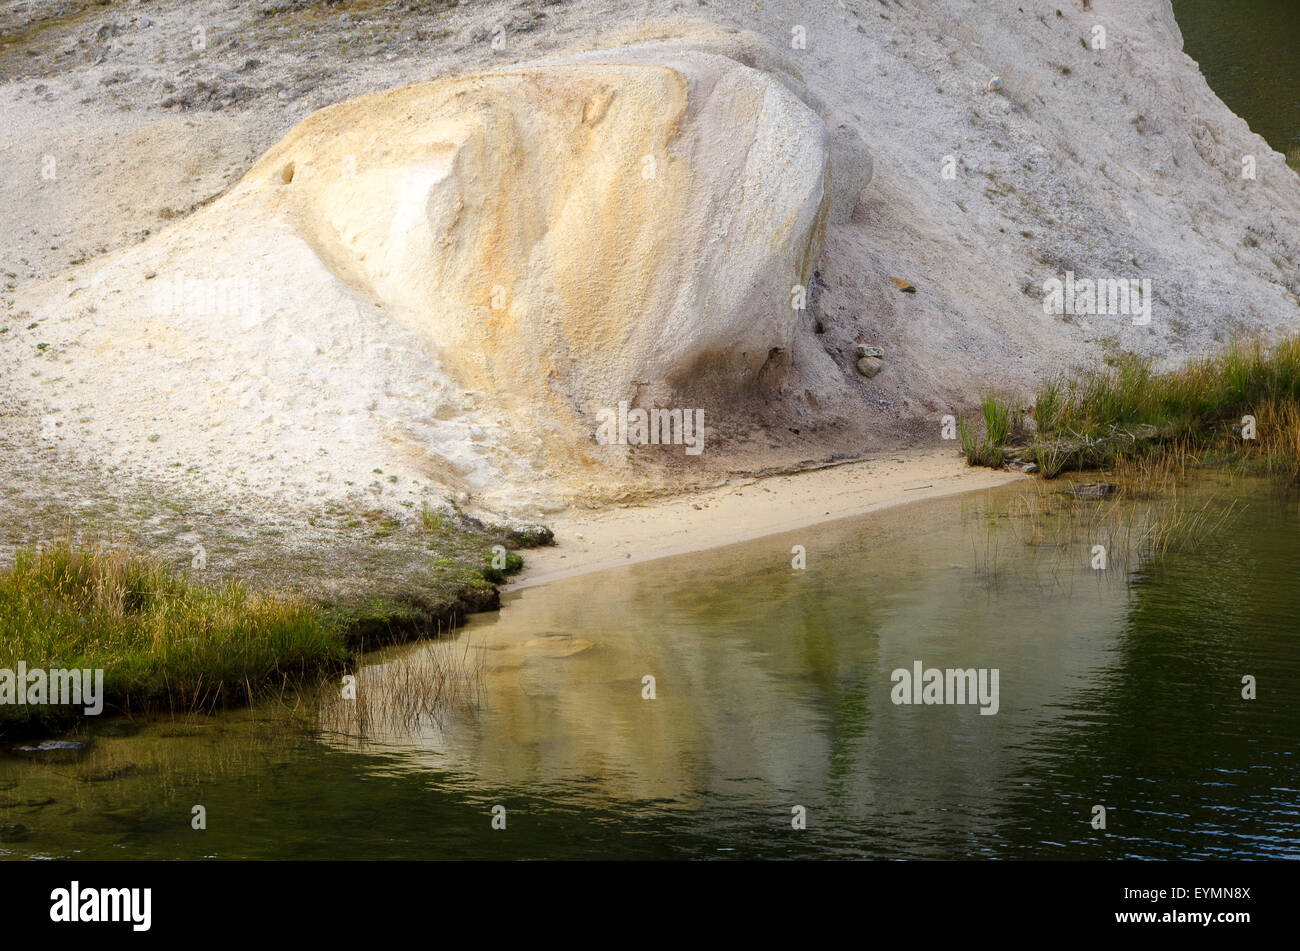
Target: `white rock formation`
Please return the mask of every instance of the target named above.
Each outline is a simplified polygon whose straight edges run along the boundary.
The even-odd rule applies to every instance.
[[[807,329],[790,302],[812,276],[830,207],[828,136],[819,116],[772,76],[716,51],[670,42],[581,55],[367,95],[314,113],[267,153],[230,192],[167,234],[97,265],[86,288],[73,290],[61,348],[78,357],[78,381],[66,392],[99,427],[165,431],[166,448],[181,458],[274,455],[291,474],[341,450],[346,460],[335,475],[355,482],[396,455],[408,474],[490,496],[506,486],[513,502],[540,477],[601,482],[622,466],[629,449],[594,445],[599,411],[630,399],[666,407],[683,389],[705,394],[709,409],[744,397],[773,354],[790,352]],[[827,377],[836,373],[830,358],[811,347]],[[574,486],[550,485],[552,496]]]
[[[285,221],[344,285],[429,342],[458,384],[495,397],[512,397],[512,408],[532,416],[542,402],[573,428],[572,437],[590,428],[594,410],[633,395],[636,381],[669,386],[707,364],[739,388],[764,365],[772,348],[790,348],[798,325],[791,318],[790,289],[810,279],[824,233],[828,152],[825,129],[817,115],[769,76],[726,57],[669,43],[580,56],[399,89],[343,103],[312,115],[264,157],[216,211],[223,220],[248,231]],[[301,268],[295,254],[281,256],[285,279]]]

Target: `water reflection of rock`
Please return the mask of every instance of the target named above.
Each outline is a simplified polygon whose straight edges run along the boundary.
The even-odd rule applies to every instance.
[[[485,649],[483,707],[411,721],[391,717],[365,737],[328,740],[354,749],[397,748],[410,768],[457,769],[487,787],[577,783],[617,800],[667,799],[688,807],[706,795],[780,796],[797,803],[826,796],[851,815],[969,808],[1020,767],[1020,740],[1054,717],[1073,692],[1110,661],[1128,599],[1121,571],[1104,580],[1087,572],[1087,549],[1031,548],[1008,532],[1004,509],[1012,491],[940,502],[683,558],[656,562],[525,590],[497,615],[477,617],[462,635]],[[889,700],[889,672],[919,659],[936,667],[995,667],[1001,670],[1001,714],[981,718],[976,707],[897,707]],[[1068,603],[1049,626],[1017,624],[1017,616],[1039,617],[1048,599]],[[808,570],[792,570],[789,551],[795,543],[808,549]],[[646,674],[655,677],[655,700],[642,699]],[[989,559],[999,562],[995,582],[989,580]],[[387,666],[367,671],[382,678]]]
[[[319,710],[312,697],[211,717],[92,725],[92,740],[73,762],[0,756],[0,857],[160,858],[390,856],[397,840],[411,857],[485,855],[526,842],[529,857],[588,854],[708,855],[719,845],[769,855],[788,848],[790,805],[808,806],[807,855],[1043,856],[1280,854],[1293,846],[1293,662],[1290,581],[1296,576],[1295,501],[1256,499],[1208,551],[1136,575],[1088,569],[1088,530],[1042,531],[1027,545],[1001,502],[1011,491],[957,499],[698,556],[530,589],[499,615],[478,619],[458,638],[369,658],[375,698],[413,695],[395,688],[430,664],[481,676],[479,702],[453,704],[433,716],[373,705],[367,736],[349,728],[316,741],[302,731]],[[997,666],[1001,672],[1001,713],[982,718],[975,707],[896,707],[889,701],[890,671],[918,659],[928,666]],[[506,802],[526,836],[498,837],[487,830],[485,803]],[[1227,671],[1256,671],[1269,693],[1247,704]],[[1086,824],[1093,802],[1119,803],[1104,842]],[[789,569],[792,545],[808,548],[808,570]],[[195,802],[209,810],[206,832],[190,828]],[[330,688],[322,709],[354,717]],[[646,674],[655,677],[656,700],[642,699]]]

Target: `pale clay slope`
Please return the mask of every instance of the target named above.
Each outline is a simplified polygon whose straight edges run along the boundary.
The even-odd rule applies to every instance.
[[[1167,0],[1080,4],[986,3],[716,4],[697,10],[723,27],[687,20],[642,26],[631,11],[583,2],[555,10],[553,36],[611,49],[514,67],[543,36],[516,40],[488,73],[379,94],[316,113],[264,156],[232,192],[156,237],[19,295],[52,346],[39,356],[5,346],[6,380],[31,435],[55,418],[59,448],[154,479],[179,461],[191,481],[248,485],[264,496],[313,502],[377,480],[371,469],[472,496],[487,507],[534,515],[574,496],[585,499],[863,450],[936,433],[938,417],[990,384],[1017,386],[1124,346],[1175,360],[1215,344],[1238,327],[1276,333],[1296,327],[1300,179],[1212,95],[1182,46]],[[710,449],[698,460],[595,446],[593,408],[638,394],[645,403],[707,408]],[[1137,328],[1121,318],[1045,318],[1037,287],[1068,268],[1084,276],[1151,277],[1157,301],[1151,326]],[[178,272],[240,277],[260,289],[260,314],[154,314],[158,283]],[[887,370],[869,382],[853,372],[853,342],[884,346]],[[791,316],[788,287],[817,267],[823,279],[808,314]],[[414,64],[339,81],[351,94],[413,78]],[[1096,22],[1108,27],[1105,52],[1080,44]],[[1257,155],[1258,179],[1240,179],[1240,155]],[[916,282],[920,292],[902,296],[886,279],[895,274]],[[788,48],[791,24],[806,25],[807,49]],[[640,177],[644,155],[661,155],[654,181]],[[944,155],[960,159],[956,181],[939,176]],[[505,310],[490,307],[491,286],[508,287]],[[431,71],[450,76],[458,57],[444,55]],[[231,131],[231,153],[243,147],[252,133]],[[594,36],[593,23],[633,34]]]

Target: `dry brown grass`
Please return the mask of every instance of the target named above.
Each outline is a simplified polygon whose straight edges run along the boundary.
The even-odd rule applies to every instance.
[[[1259,404],[1255,412],[1257,437],[1253,444],[1247,443],[1249,455],[1268,471],[1294,481],[1300,479],[1300,405],[1288,400],[1268,399]]]

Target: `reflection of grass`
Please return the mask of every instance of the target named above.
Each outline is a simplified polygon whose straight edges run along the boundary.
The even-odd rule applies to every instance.
[[[1036,549],[1077,552],[1077,557],[1051,568],[1055,583],[1067,586],[1077,572],[1091,576],[1098,553],[1104,557],[1107,578],[1122,579],[1143,560],[1158,562],[1169,555],[1197,551],[1220,535],[1224,525],[1240,511],[1238,501],[1213,495],[1189,495],[1183,473],[1170,463],[1151,469],[1152,482],[1136,492],[1126,483],[1111,497],[1098,500],[1077,498],[1040,481],[1035,484],[1036,490],[1016,495],[1008,512],[1011,535],[1024,545]],[[982,560],[976,552],[975,571],[997,587],[1000,571],[997,566],[996,523],[990,522]]]
[[[1293,169],[1300,172],[1300,145],[1291,149],[1287,154],[1287,164]]]
[[[1208,499],[1197,509],[1183,503],[1182,499],[1175,497],[1166,510],[1161,511],[1155,523],[1148,546],[1149,550],[1158,558],[1171,553],[1185,553],[1198,549],[1207,539],[1217,536],[1226,522],[1232,517],[1236,510],[1235,499],[1225,505],[1214,499]]]
[[[446,712],[453,709],[476,709],[481,703],[486,665],[484,648],[471,644],[469,637],[428,642],[416,649],[357,672],[353,698],[346,698],[331,684],[322,695],[321,728],[327,731],[363,737],[376,731],[393,730],[404,731],[425,720],[437,721]]]

